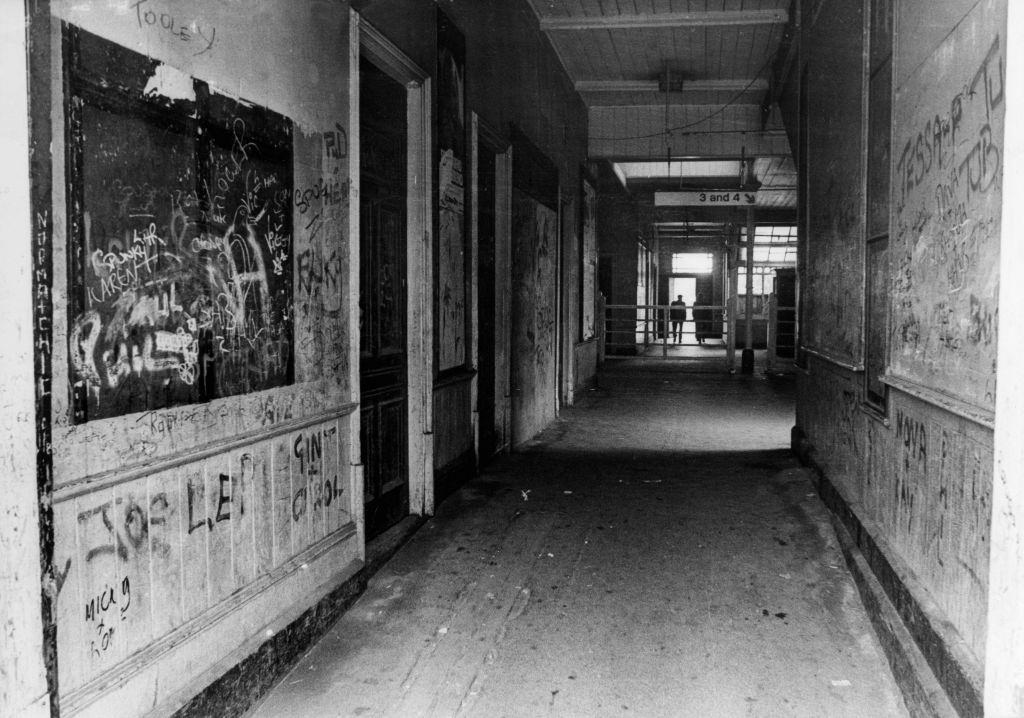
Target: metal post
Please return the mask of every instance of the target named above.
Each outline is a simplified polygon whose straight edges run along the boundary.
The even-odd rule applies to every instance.
[[[656,311],[661,312],[664,318],[664,324],[662,344],[662,354],[663,358],[667,357],[667,349],[670,324],[670,317],[668,309],[660,307]]]
[[[752,312],[753,304],[752,296],[753,290],[753,252],[755,228],[753,208],[748,207],[747,212],[745,249],[746,253],[746,285],[745,308],[745,341],[741,359],[741,372],[745,374],[752,374],[754,370],[754,353],[752,344],[753,322]]]
[[[731,266],[727,266],[727,280],[728,284],[727,307],[727,362],[730,373],[735,371],[735,351],[736,321],[737,303],[736,298],[738,290],[738,261],[732,261]],[[736,236],[739,232],[730,224],[730,233]],[[738,254],[735,260],[739,259]]]

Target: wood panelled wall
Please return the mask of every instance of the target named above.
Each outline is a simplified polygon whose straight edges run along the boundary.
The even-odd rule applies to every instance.
[[[896,3],[891,160],[887,169],[891,182],[888,217],[888,262],[875,265],[868,285],[866,220],[866,162],[882,153],[869,153],[865,143],[885,141],[885,134],[869,139],[861,89],[867,87],[861,29],[869,7],[884,13],[886,2],[854,4],[825,0],[805,6],[801,50],[805,88],[795,72],[783,98],[788,125],[810,127],[798,143],[804,164],[801,293],[805,319],[800,331],[806,370],[800,377],[796,425],[807,437],[825,474],[901,578],[885,590],[910,596],[897,606],[926,658],[962,715],[980,715],[983,667],[990,626],[987,621],[993,457],[996,293],[1000,229],[1006,0]],[[884,303],[875,340],[865,345],[864,301],[872,287]],[[868,396],[864,354],[880,348],[884,397]]]
[[[349,164],[349,15],[343,4],[321,0],[300,4],[274,0],[246,10],[194,0],[166,4],[153,0],[122,9],[114,3],[53,2],[54,282],[53,448],[58,664],[62,715],[139,714],[172,707],[246,654],[358,568],[362,493],[353,440],[359,426],[352,394],[351,287],[348,198]],[[154,68],[144,93],[152,104],[144,118],[155,139],[175,103],[208,100],[238,113],[224,119],[229,139],[220,172],[202,201],[118,169],[171,163],[162,156],[139,157],[144,145],[123,146],[116,156],[83,153],[84,161],[109,173],[102,188],[81,186],[91,175],[64,172],[76,148],[63,142],[76,105],[63,95],[70,57],[59,50],[76,27],[100,39],[92,44]],[[173,398],[112,413],[87,416],[74,413],[76,390],[91,391],[76,370],[109,357],[91,350],[99,335],[121,349],[126,386],[154,384],[162,371],[193,382],[191,351],[203,327],[224,335],[194,359],[218,362],[217,350],[239,340],[247,342],[240,356],[254,357],[270,344],[266,319],[272,291],[274,303],[287,302],[283,353],[275,382],[187,404]],[[76,311],[76,284],[96,275],[134,329],[85,327]],[[261,148],[248,117],[272,113],[287,120],[286,166],[274,173],[259,159]],[[189,301],[174,289],[192,266],[212,276],[221,263],[230,269],[220,290]],[[122,187],[125,212],[90,226],[91,196]],[[267,227],[258,224],[270,215],[260,188],[278,184],[288,218]],[[140,317],[161,313],[183,318],[180,331],[150,334]],[[77,264],[70,249],[83,212],[88,262]],[[124,73],[124,64],[104,62],[92,49],[93,72]],[[145,236],[132,229],[140,216],[153,217]]]

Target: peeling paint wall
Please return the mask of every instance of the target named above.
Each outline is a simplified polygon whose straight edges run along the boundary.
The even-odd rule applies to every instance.
[[[89,238],[112,257],[111,263],[67,263],[79,206],[67,199],[80,180],[63,172],[70,147],[54,143],[55,347],[53,377],[55,561],[58,577],[57,630],[62,710],[65,715],[138,714],[178,704],[261,641],[287,617],[312,605],[355,565],[361,509],[354,466],[350,326],[351,292],[348,232],[349,31],[347,6],[326,0],[298,4],[277,0],[252,7],[228,3],[105,0],[53,3],[53,47],[61,47],[61,21],[159,63],[147,86],[170,104],[190,101],[198,80],[236,117],[225,119],[234,136],[209,195],[175,216],[175,195],[157,181],[144,186],[133,176],[107,177],[125,188],[123,211],[111,215],[104,234]],[[242,339],[239,364],[269,376],[251,357],[271,345],[280,345],[277,379],[190,400],[150,398],[144,406],[88,416],[76,416],[73,386],[85,344],[101,331],[75,331],[82,321],[74,281],[105,281],[134,318],[143,304],[181,318],[180,337],[209,328],[212,362]],[[154,345],[124,340],[125,370],[144,383],[171,369],[174,381],[195,379],[186,366],[189,352],[160,352],[159,331]],[[256,160],[263,148],[244,118],[270,113],[287,119],[291,129],[284,152],[290,164],[274,175]],[[232,268],[208,311],[174,293],[176,284],[215,270],[219,261]],[[143,213],[151,222],[146,246],[160,247],[161,260],[137,260],[121,283],[109,280],[116,265],[139,243],[136,224]],[[54,52],[54,138],[64,138],[63,57]],[[108,155],[83,153],[86,163],[145,151],[142,144],[120,146],[112,133]],[[275,182],[280,221],[265,230],[259,223],[277,216],[261,190]],[[169,161],[157,156],[110,164],[108,175],[141,163]],[[171,254],[181,267],[197,266],[196,275],[174,268],[146,274],[152,266],[169,267]],[[151,323],[123,328],[123,337],[138,337],[150,330]],[[282,304],[268,323],[258,318],[273,302]],[[119,349],[94,352],[105,360]],[[194,363],[207,360],[200,349]]]
[[[7,219],[9,237],[23,239],[7,242],[0,328],[4,340],[0,345],[0,375],[4,382],[3,398],[0,402],[0,463],[4,476],[4,489],[0,494],[0,683],[0,716],[50,716],[43,642],[43,619],[40,602],[42,579],[36,465],[36,414],[35,410],[33,286],[32,277],[34,243],[27,241],[36,231],[29,211],[30,197],[28,115],[28,73],[25,29],[26,7],[21,3],[10,3],[0,6],[0,62],[10,71],[8,99],[0,109],[0,152],[10,163],[0,182],[0,208]]]

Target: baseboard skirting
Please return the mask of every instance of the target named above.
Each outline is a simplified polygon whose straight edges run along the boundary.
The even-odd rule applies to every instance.
[[[470,446],[464,452],[444,466],[434,469],[434,484],[435,504],[438,504],[457,490],[476,474],[476,456],[474,448]]]
[[[898,561],[868,521],[862,519],[830,479],[815,458],[815,449],[799,426],[794,426],[791,435],[791,450],[811,472],[820,497],[846,535],[840,534],[840,542],[848,541],[843,550],[893,671],[912,715],[983,718],[983,668],[967,655],[961,639],[949,636],[952,630],[936,606],[926,605],[931,601],[919,599],[911,587],[916,582],[909,570],[895,565]]]

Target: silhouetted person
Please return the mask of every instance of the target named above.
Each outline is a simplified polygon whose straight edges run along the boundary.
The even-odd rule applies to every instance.
[[[708,308],[702,308],[698,309],[696,305],[692,313],[695,326],[695,332],[698,343],[703,344],[705,340],[709,338],[712,333],[712,311]],[[704,297],[698,297],[698,304],[704,304]]]
[[[683,331],[683,326],[687,318],[687,306],[681,295],[677,295],[677,300],[671,302],[670,309],[670,319],[672,324],[671,339],[677,343],[682,341]]]

